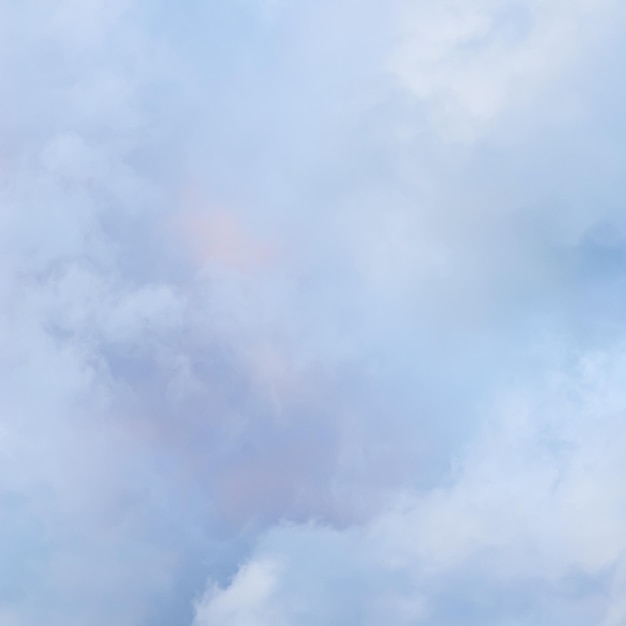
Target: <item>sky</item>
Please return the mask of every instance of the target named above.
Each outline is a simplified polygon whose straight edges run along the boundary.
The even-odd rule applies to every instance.
[[[49,0],[0,1],[0,626],[555,626],[624,626],[626,622],[626,184],[626,7],[614,0]]]

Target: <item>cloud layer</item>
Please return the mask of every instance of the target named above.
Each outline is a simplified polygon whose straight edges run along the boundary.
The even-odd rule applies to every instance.
[[[231,626],[331,624],[621,624],[624,619],[622,444],[624,334],[621,327],[624,248],[624,90],[616,67],[623,41],[624,12],[615,1],[482,1],[186,2],[176,7],[157,0],[0,2],[0,538],[0,626],[83,624]]]

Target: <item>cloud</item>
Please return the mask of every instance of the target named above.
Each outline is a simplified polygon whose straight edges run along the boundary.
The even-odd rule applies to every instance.
[[[611,2],[576,2],[570,3],[533,1],[498,3],[487,1],[466,3],[453,1],[435,4],[427,2],[401,3],[399,10],[399,30],[401,38],[389,61],[389,67],[418,99],[428,103],[435,121],[443,135],[450,139],[474,139],[485,131],[508,109],[516,109],[531,102],[542,91],[549,88],[549,83],[580,60],[586,46],[593,44],[594,37],[602,36],[602,22],[613,13]]]
[[[406,492],[368,523],[339,530],[316,524],[277,526],[261,539],[251,558],[225,588],[211,588],[198,607],[195,626],[233,624],[248,611],[269,612],[284,624],[417,623],[474,624],[523,620],[549,624],[564,618],[578,624],[618,624],[624,615],[620,599],[625,495],[620,482],[624,459],[622,417],[626,404],[620,380],[624,370],[624,352],[619,348],[606,354],[586,355],[564,371],[547,374],[540,396],[518,391],[501,405],[458,461],[451,483],[425,492]],[[280,563],[282,567],[264,575],[266,593],[249,593],[250,573],[264,571],[266,563]],[[221,611],[235,597],[237,612]]]
[[[277,563],[268,561],[254,563],[240,570],[237,579],[237,584],[224,591],[214,590],[207,594],[207,603],[199,606],[199,620],[203,623],[228,623],[233,625],[242,626],[249,624],[267,625],[284,623],[279,614],[271,610],[271,605],[268,601],[274,592],[279,568]]]
[[[10,624],[190,624],[198,597],[196,623],[452,623],[465,613],[481,624],[531,612],[553,621],[592,623],[605,608],[602,593],[614,594],[608,624],[621,620],[620,509],[620,454],[621,360],[607,351],[620,334],[623,253],[621,87],[606,60],[620,47],[620,13],[612,3],[429,4],[424,2],[197,3],[69,1],[11,3],[0,0],[1,183],[0,188],[0,548],[0,622]],[[566,378],[578,391],[544,391],[537,371],[559,361],[560,351],[608,352]],[[505,408],[485,425],[485,406],[513,381],[529,387],[530,402]]]
[[[262,245],[246,234],[242,227],[230,213],[223,211],[208,217],[192,214],[183,218],[185,237],[195,251],[195,256],[201,261],[213,262],[235,270],[246,271],[267,263],[269,254]]]

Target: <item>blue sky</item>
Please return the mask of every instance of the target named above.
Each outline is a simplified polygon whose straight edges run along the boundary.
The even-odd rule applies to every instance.
[[[623,327],[626,242],[626,83],[621,71],[626,14],[616,0],[221,0],[168,3],[158,0],[0,0],[0,626],[320,626],[553,626],[620,626],[626,622],[626,487],[626,333]]]

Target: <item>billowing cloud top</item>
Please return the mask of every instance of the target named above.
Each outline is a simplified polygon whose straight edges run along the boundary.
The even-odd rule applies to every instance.
[[[161,0],[0,0],[0,626],[307,626],[522,625],[620,626],[626,622],[626,390],[626,335],[624,327],[626,85],[619,69],[626,25],[623,5],[613,0],[371,0],[166,2]]]

